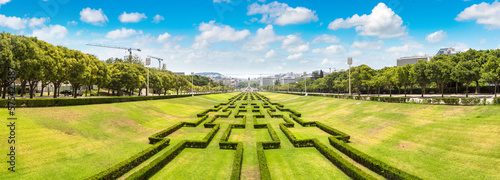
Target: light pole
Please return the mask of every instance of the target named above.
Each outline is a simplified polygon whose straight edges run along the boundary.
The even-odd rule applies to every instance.
[[[349,66],[349,95],[351,95],[351,73],[350,68],[352,64],[352,57],[348,57],[348,59],[347,63]]]
[[[307,81],[306,77],[307,73],[305,72],[304,71],[304,75],[305,89],[305,96],[307,96]]]
[[[290,77],[287,77],[288,81],[288,88],[287,93],[289,93],[290,81]]]
[[[194,79],[194,72],[191,72],[192,80],[192,95],[194,98],[194,84],[193,81],[194,83],[193,77]]]
[[[146,92],[146,96],[148,96],[149,88],[149,66],[151,62],[151,59],[150,58],[146,58],[146,63],[148,71],[147,78],[147,85]]]

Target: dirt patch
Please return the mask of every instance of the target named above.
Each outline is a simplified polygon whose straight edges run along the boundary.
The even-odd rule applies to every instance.
[[[124,128],[128,128],[137,132],[141,132],[144,130],[140,124],[139,124],[135,121],[131,119],[125,118],[112,118],[114,119],[110,120],[110,126],[113,127]]]
[[[251,167],[244,168],[241,172],[241,179],[252,180],[260,180],[260,173],[259,168],[255,166],[251,166]]]
[[[148,110],[146,111],[145,112],[145,113],[153,116],[161,117],[166,119],[170,119],[177,120],[182,119],[179,117],[170,115],[165,113],[152,110]]]
[[[412,142],[406,141],[402,141],[397,145],[397,149],[404,150],[414,150],[418,148],[418,145]]]

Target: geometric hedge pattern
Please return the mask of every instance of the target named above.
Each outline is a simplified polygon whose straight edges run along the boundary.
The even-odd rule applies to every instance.
[[[419,177],[412,175],[378,160],[350,146],[349,141],[350,136],[334,128],[317,121],[307,121],[303,119],[301,113],[293,109],[287,108],[279,103],[273,103],[267,98],[255,92],[243,92],[231,98],[225,103],[220,103],[197,114],[198,119],[193,122],[180,122],[149,137],[149,142],[152,146],[129,158],[87,179],[118,179],[127,174],[126,179],[148,179],[161,170],[186,148],[207,148],[208,144],[217,142],[220,150],[234,150],[234,156],[231,173],[231,179],[240,179],[242,175],[242,167],[245,149],[244,142],[231,140],[232,132],[239,129],[249,131],[261,129],[268,132],[270,138],[264,141],[256,141],[254,150],[258,163],[258,174],[261,179],[272,179],[265,154],[267,149],[280,149],[282,141],[271,124],[261,122],[269,122],[269,118],[274,122],[281,122],[276,126],[285,135],[287,139],[295,148],[308,147],[313,147],[344,173],[352,179],[378,179],[357,166],[361,165],[387,179],[420,179]],[[330,144],[328,145],[315,138],[311,139],[298,139],[291,130],[296,126],[316,128],[329,134],[328,140]],[[168,136],[183,128],[197,128],[195,127],[207,129],[206,135],[198,139],[172,139]],[[159,156],[154,155],[167,148],[172,140],[178,140],[167,151]],[[222,133],[221,139],[213,139],[217,133]],[[353,164],[354,160],[358,165]]]

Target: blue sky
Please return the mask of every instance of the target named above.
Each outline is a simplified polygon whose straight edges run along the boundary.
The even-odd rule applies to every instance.
[[[69,0],[40,0],[36,1],[0,0],[0,30],[13,33],[36,37],[54,44],[80,50],[85,53],[95,54],[102,60],[112,57],[123,57],[127,53],[122,50],[85,46],[91,43],[140,48],[144,51],[133,53],[143,58],[149,55],[165,58],[167,69],[178,72],[204,72],[211,71],[244,76],[251,75],[311,71],[319,69],[347,69],[345,62],[350,55],[354,60],[354,65],[366,64],[377,69],[387,66],[395,66],[397,57],[429,54],[434,55],[440,47],[453,47],[461,51],[469,48],[480,49],[495,49],[500,47],[500,3],[496,1],[457,0],[449,1],[424,0],[354,1],[319,0],[311,1],[222,0],[186,1],[122,1],[118,2],[90,0],[85,1]]]

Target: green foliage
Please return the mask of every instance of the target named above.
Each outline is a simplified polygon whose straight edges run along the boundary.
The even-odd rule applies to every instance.
[[[334,137],[329,137],[329,142],[330,140],[331,145],[352,159],[366,167],[388,179],[421,179],[413,175],[407,173],[389,165],[374,158],[360,151],[353,148],[347,144],[341,141]]]

